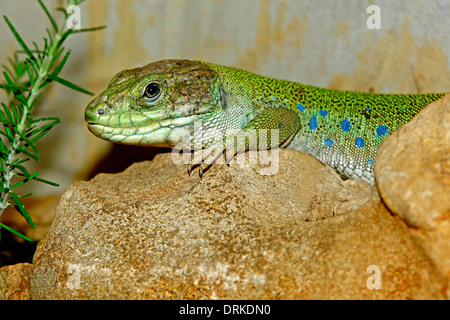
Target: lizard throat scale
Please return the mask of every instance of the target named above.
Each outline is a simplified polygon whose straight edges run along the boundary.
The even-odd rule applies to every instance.
[[[85,112],[85,119],[91,132],[102,139],[129,145],[176,147],[183,141],[183,147],[199,152],[207,150],[225,150],[231,141],[239,141],[236,152],[241,152],[254,148],[248,133],[256,134],[256,139],[261,149],[260,132],[278,129],[278,139],[265,139],[264,150],[281,145],[310,154],[330,166],[344,178],[362,179],[374,185],[373,169],[376,154],[381,143],[391,134],[411,120],[426,105],[441,98],[446,94],[376,94],[326,89],[262,76],[239,69],[200,61],[178,60],[163,60],[141,67],[120,72],[111,81],[107,89],[88,105]],[[207,152],[189,164],[188,171],[199,166],[200,176],[221,154]]]

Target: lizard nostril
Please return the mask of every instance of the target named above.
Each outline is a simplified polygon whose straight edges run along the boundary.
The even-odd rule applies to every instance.
[[[85,121],[89,123],[96,123],[98,119],[98,115],[90,110],[88,107],[85,112]]]
[[[101,109],[98,109],[97,113],[100,115],[103,115],[105,112],[104,108],[99,108]]]

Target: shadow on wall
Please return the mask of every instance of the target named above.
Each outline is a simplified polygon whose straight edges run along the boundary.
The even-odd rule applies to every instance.
[[[89,180],[99,173],[115,173],[122,172],[132,164],[138,162],[151,160],[159,153],[171,152],[171,149],[167,148],[145,147],[130,146],[117,144],[113,144],[111,151],[102,158],[98,162],[87,176],[86,179]]]

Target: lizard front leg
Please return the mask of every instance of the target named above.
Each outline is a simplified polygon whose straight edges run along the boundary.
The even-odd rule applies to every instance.
[[[236,154],[250,150],[265,150],[280,146],[287,142],[298,132],[301,127],[300,119],[297,112],[283,107],[271,107],[264,110],[256,116],[237,134],[224,138],[222,142],[213,144],[202,150],[196,150],[192,153],[190,162],[188,165],[188,173],[199,166],[199,176],[202,177],[212,164],[225,152],[226,159],[226,163],[229,164]]]

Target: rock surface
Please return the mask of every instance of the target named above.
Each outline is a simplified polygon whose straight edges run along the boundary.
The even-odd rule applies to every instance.
[[[121,174],[102,174],[87,182],[75,182],[66,190],[57,208],[54,222],[47,236],[38,245],[30,278],[30,294],[33,299],[406,299],[445,299],[445,287],[443,278],[425,253],[409,235],[407,226],[398,218],[391,215],[381,202],[375,189],[361,181],[343,181],[329,168],[310,156],[291,150],[280,150],[280,161],[277,175],[260,175],[261,165],[214,165],[203,179],[186,175],[185,166],[174,166],[169,154],[159,155],[151,162],[137,163]],[[379,284],[381,289],[369,289],[370,284]]]
[[[447,281],[447,298],[450,298],[450,94],[442,99],[428,106],[413,120],[389,137],[381,147],[376,159],[375,173],[380,195],[391,211],[407,222],[412,228],[408,229],[429,256],[434,264]]]
[[[26,263],[20,263],[13,265],[7,266],[0,268],[0,300],[30,300],[29,285],[29,274],[32,269],[32,264]]]

